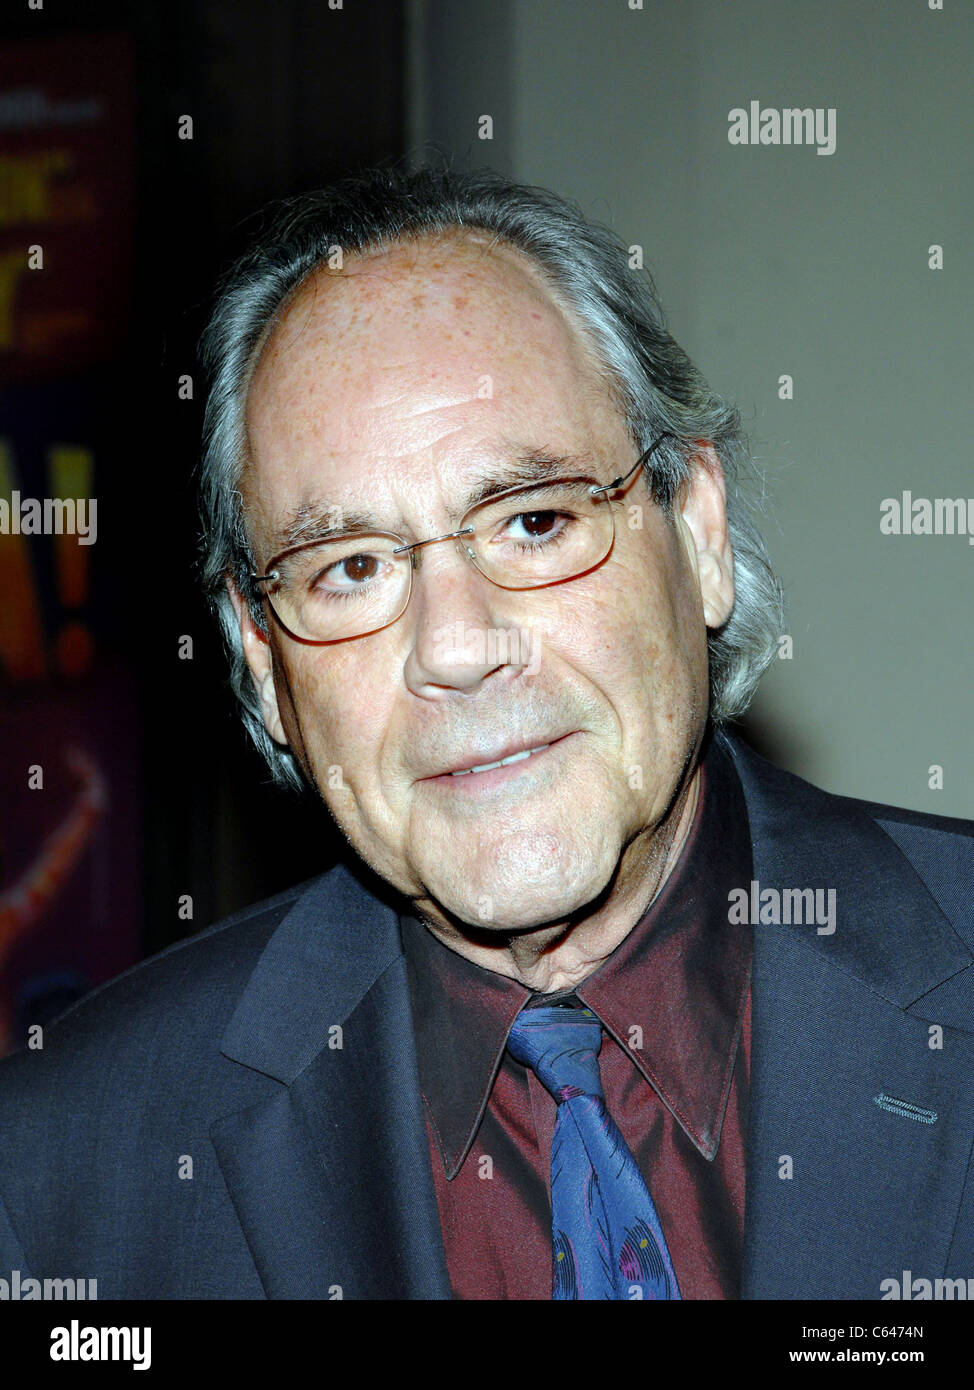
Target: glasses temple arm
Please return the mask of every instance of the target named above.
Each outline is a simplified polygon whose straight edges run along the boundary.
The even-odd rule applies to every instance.
[[[650,456],[666,438],[674,439],[678,438],[670,432],[664,432],[654,441],[625,475],[621,475],[608,484],[592,488],[590,493],[594,496],[604,492],[613,492],[620,488],[646,463]]]

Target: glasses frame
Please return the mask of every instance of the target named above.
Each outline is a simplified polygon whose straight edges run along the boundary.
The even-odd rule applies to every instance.
[[[474,534],[475,527],[470,526],[412,543],[403,543],[392,551],[393,555],[408,554],[410,562],[404,602],[399,611],[384,623],[363,633],[328,639],[306,638],[294,633],[279,615],[270,596],[265,592],[260,593],[278,625],[291,639],[304,645],[327,646],[368,636],[383,630],[403,616],[411,598],[413,573],[420,568],[422,551],[426,546],[449,540],[455,540],[459,554],[471,563],[489,582],[502,589],[527,591],[573,581],[602,564],[613,549],[615,536],[615,511],[611,510],[614,499],[607,495],[623,488],[665,439],[677,439],[671,432],[662,432],[629,470],[606,484],[592,484],[587,491],[592,498],[604,495],[609,504],[613,530],[612,539],[604,555],[586,570],[537,585],[503,585],[482,569],[473,550],[462,542],[462,537]],[[272,558],[263,574],[252,572],[248,575],[252,585],[267,583],[280,577],[275,566],[290,555],[324,543],[320,540],[306,542],[285,549]],[[492,504],[535,486],[556,486],[560,483],[580,480],[566,477],[552,480],[543,484],[520,484],[489,499]],[[390,532],[372,531],[366,534],[401,541],[402,537]],[[482,503],[476,503],[464,516],[463,520]]]

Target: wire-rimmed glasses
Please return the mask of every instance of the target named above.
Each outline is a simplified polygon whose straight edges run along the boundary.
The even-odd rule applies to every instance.
[[[393,533],[360,530],[291,547],[271,559],[264,574],[251,574],[281,627],[296,641],[323,644],[364,636],[388,626],[402,615],[410,600],[413,571],[419,567],[425,546],[453,539],[460,554],[497,587],[514,590],[540,588],[577,578],[599,566],[612,551],[615,535],[615,509],[611,494],[621,489],[664,439],[674,436],[661,434],[627,473],[604,485],[589,477],[567,477],[520,485],[474,505],[464,514],[456,531],[410,544]]]

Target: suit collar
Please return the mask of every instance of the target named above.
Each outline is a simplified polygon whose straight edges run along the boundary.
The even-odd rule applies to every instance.
[[[906,858],[858,803],[829,796],[762,760],[737,740],[728,740],[744,787],[751,830],[755,880],[770,888],[827,887],[836,890],[836,928],[832,935],[819,935],[814,926],[755,925],[743,1299],[879,1299],[885,1279],[899,1279],[904,1269],[932,1279],[944,1275],[974,1135],[974,1034],[944,1026],[942,1049],[932,1049],[925,994],[972,963],[972,957]],[[877,1102],[886,1095],[925,1111],[925,1123]]]
[[[974,960],[901,850],[856,801],[829,795],[761,758],[738,739],[720,735],[731,752],[744,789],[753,847],[755,880],[762,888],[835,890],[835,931],[820,935],[815,925],[755,925],[756,932],[787,935],[834,967],[852,976],[894,1005],[904,1009]]]
[[[209,1131],[223,1176],[267,1296],[276,1299],[448,1299],[451,1295],[436,1206],[420,1093],[408,992],[397,915],[384,887],[344,865],[310,884],[275,931],[251,977],[221,1041],[223,1055],[283,1084],[253,1105],[220,1118]]]
[[[342,1024],[402,951],[397,912],[387,888],[367,874],[340,863],[334,870],[312,881],[276,929],[251,976],[221,1040],[221,1052],[230,1059],[289,1085],[329,1044],[330,1029]]]
[[[265,1292],[271,1299],[449,1299],[451,1294],[432,1180],[428,1140],[422,1113],[403,960],[400,955],[377,977],[328,1042],[291,1083],[249,1107],[219,1119],[209,1131],[220,1167]]]

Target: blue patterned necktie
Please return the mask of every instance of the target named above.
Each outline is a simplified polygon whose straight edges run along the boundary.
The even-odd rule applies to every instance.
[[[605,1106],[598,1061],[602,1035],[601,1023],[590,1009],[552,1005],[523,1009],[512,1026],[507,1046],[514,1058],[532,1069],[558,1105],[551,1152],[552,1252],[552,1299],[680,1299],[680,1292],[654,1203],[629,1148]]]

